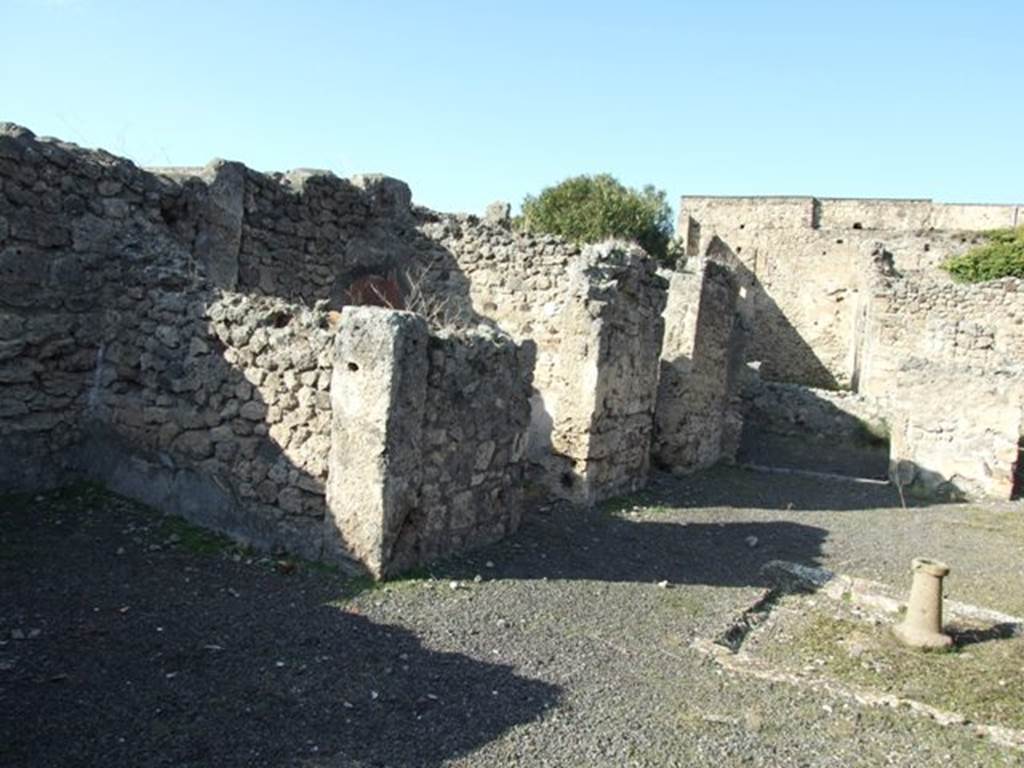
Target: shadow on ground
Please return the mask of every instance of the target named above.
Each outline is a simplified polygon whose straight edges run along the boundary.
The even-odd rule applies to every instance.
[[[685,476],[662,474],[652,477],[649,487],[635,496],[644,504],[678,508],[719,508],[816,511],[852,511],[901,507],[900,495],[894,484],[864,483],[841,479],[831,479],[788,474],[769,473],[729,466],[718,466],[697,474]],[[950,502],[917,498],[906,495],[904,501],[909,508]]]
[[[446,578],[472,578],[481,558],[501,554],[501,578],[583,580],[648,583],[666,581],[675,584],[696,584],[731,587],[768,585],[761,569],[769,560],[782,559],[817,566],[829,531],[819,527],[783,520],[720,522],[685,521],[676,513],[671,520],[658,520],[658,507],[705,506],[697,503],[683,503],[673,489],[679,480],[667,477],[647,491],[587,509],[560,503],[539,507],[528,514],[520,531],[512,538],[483,553],[435,565],[431,571]]]
[[[898,508],[901,504],[896,489],[889,485],[870,485],[764,473],[732,467],[719,467],[694,476],[655,475],[647,489],[588,510],[559,503],[530,511],[517,535],[489,550],[433,566],[432,573],[449,579],[473,578],[483,559],[501,556],[501,578],[581,580],[620,582],[691,584],[732,587],[771,585],[760,569],[769,561],[779,559],[811,566],[820,565],[828,529],[789,520],[749,520],[749,510],[777,511],[792,518],[791,511],[842,511]],[[746,518],[732,522],[718,522],[733,509]],[[907,498],[908,505],[925,504]],[[705,522],[710,511],[715,522]],[[657,520],[660,514],[672,519]],[[685,511],[693,509],[691,520]]]
[[[133,528],[126,501],[109,497],[89,514],[77,509],[4,510],[0,539],[0,576],[5,590],[0,620],[0,740],[0,765],[295,765],[436,766],[494,740],[511,727],[534,720],[559,701],[559,688],[517,675],[509,667],[428,648],[413,634],[328,604],[347,588],[339,577],[307,571],[289,577],[219,555],[200,557],[173,549],[149,550],[155,532]]]

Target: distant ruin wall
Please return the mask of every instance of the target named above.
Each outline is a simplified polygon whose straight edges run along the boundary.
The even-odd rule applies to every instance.
[[[749,280],[755,322],[747,342],[747,359],[762,362],[761,374],[767,379],[827,388],[850,387],[858,376],[859,318],[862,311],[873,252],[881,245],[899,271],[933,268],[952,255],[960,253],[979,241],[978,231],[1024,223],[1024,206],[940,204],[925,200],[867,200],[800,197],[731,198],[685,197],[681,202],[678,231],[684,236],[687,255],[697,257],[713,247],[725,250],[740,263],[741,278]]]
[[[968,495],[1010,498],[1024,407],[1024,282],[1010,278],[977,285],[961,285],[933,279],[924,273],[901,277],[877,277],[866,313],[861,391],[892,403],[892,458],[904,483],[915,484],[929,492],[945,490]]]
[[[668,273],[669,284],[668,301],[665,311],[666,333],[662,350],[652,459],[661,467],[676,472],[691,472],[733,457],[734,449],[723,436],[730,415],[734,371],[729,370],[734,363],[735,345],[743,343],[735,335],[738,289],[734,276],[727,268],[713,261],[699,259],[688,263],[686,271]]]

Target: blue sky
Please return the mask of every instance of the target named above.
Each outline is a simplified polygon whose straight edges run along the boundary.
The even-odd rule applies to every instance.
[[[815,194],[823,196],[930,197],[944,201],[1024,202],[1024,2],[724,2],[428,2],[229,2],[82,0],[0,0],[0,120],[128,156],[142,165],[201,165],[214,156],[237,159],[263,171],[318,166],[345,175],[372,170],[409,181],[417,202],[444,210],[480,211],[495,198],[513,201],[576,173],[611,172],[629,185],[656,184],[675,202],[681,194]]]

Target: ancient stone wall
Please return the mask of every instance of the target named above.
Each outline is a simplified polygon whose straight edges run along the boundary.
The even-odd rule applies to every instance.
[[[1011,278],[975,285],[961,285],[933,279],[928,273],[876,277],[866,314],[860,383],[863,393],[889,401],[892,411],[892,458],[904,483],[919,485],[923,491],[1007,498],[1011,495],[1024,407],[1024,284]]]
[[[221,160],[202,169],[149,172],[113,156],[35,137],[24,129],[6,125],[0,135],[0,356],[0,483],[5,489],[49,487],[79,475],[101,481],[113,489],[226,532],[256,546],[345,562],[362,553],[338,547],[333,514],[326,497],[332,442],[337,436],[331,393],[337,327],[344,316],[327,308],[347,304],[346,285],[364,267],[381,270],[379,258],[394,232],[413,233],[407,188],[397,181],[374,177],[347,182],[324,175],[269,177]],[[424,516],[407,519],[392,560],[406,565],[498,537],[517,523],[531,357],[489,331],[458,342],[431,335],[423,434],[440,444],[423,453]],[[348,234],[334,241],[336,222],[326,212],[349,206]],[[388,259],[414,252],[414,240]]]
[[[750,299],[756,319],[747,342],[747,359],[762,362],[761,374],[767,379],[827,388],[856,386],[861,316],[873,254],[881,248],[898,271],[931,268],[978,242],[978,230],[1012,226],[1024,222],[1024,208],[1017,206],[940,204],[925,200],[852,200],[804,197],[730,198],[687,197],[682,199],[678,230],[685,238],[688,256],[702,255],[710,249],[727,252],[739,262],[738,273],[752,285]]]
[[[7,124],[0,132],[0,483],[5,489],[46,487],[83,476],[261,547],[365,566],[377,575],[496,538],[518,523],[530,423],[540,480],[571,498],[587,502],[644,484],[648,464],[665,287],[643,252],[619,245],[580,251],[559,240],[511,233],[507,222],[443,216],[411,207],[409,189],[397,180],[374,176],[344,180],[320,171],[262,175],[236,163],[217,160],[200,169],[141,169],[126,160],[36,136]],[[339,368],[337,336],[358,303],[408,304],[425,318],[418,396],[378,400],[342,397],[353,371]],[[352,454],[367,419],[384,419],[384,452]],[[387,388],[411,358],[396,348],[381,357],[377,386]],[[358,493],[331,493],[336,487],[358,488],[379,500],[352,507]],[[380,533],[372,546],[356,535],[365,527]],[[416,471],[401,479],[402,455]]]
[[[422,279],[432,295],[448,294],[447,312],[493,323],[518,340],[531,339],[537,346],[529,456],[538,469],[534,476],[552,492],[583,504],[640,487],[646,482],[657,380],[657,367],[663,327],[660,315],[665,299],[665,282],[657,276],[653,262],[635,246],[608,244],[580,249],[559,238],[513,231],[506,221],[488,221],[469,216],[440,216],[433,214],[423,217],[420,231],[439,247],[423,249],[419,259],[427,267]]]
[[[733,368],[743,342],[736,328],[738,287],[731,271],[719,263],[704,259],[689,260],[684,271],[666,273],[669,281],[668,300],[664,315],[666,330],[662,350],[652,459],[659,465],[674,472],[689,472],[709,466],[721,460],[733,458],[735,446],[728,436],[735,372]]]
[[[515,530],[520,520],[525,470],[526,433],[529,421],[530,370],[533,363],[531,347],[520,347],[506,336],[482,326],[468,333],[431,333],[421,316],[387,309],[357,308],[348,310],[338,338],[332,397],[335,407],[330,490],[339,536],[340,552],[355,551],[375,575],[379,576],[470,547],[493,541]]]
[[[56,483],[65,475],[69,449],[81,441],[85,425],[95,419],[103,404],[103,394],[117,376],[122,362],[117,344],[122,327],[138,328],[136,307],[143,301],[179,302],[170,312],[183,315],[188,306],[181,293],[199,269],[188,246],[196,231],[195,220],[170,227],[163,216],[179,202],[184,191],[157,177],[143,173],[131,163],[103,152],[88,153],[58,141],[39,141],[27,130],[4,124],[0,128],[0,346],[0,481],[5,487],[28,488]],[[159,344],[154,323],[145,326],[151,344]]]

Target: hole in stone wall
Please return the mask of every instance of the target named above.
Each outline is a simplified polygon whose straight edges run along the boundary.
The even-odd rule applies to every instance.
[[[745,229],[745,224],[740,224],[739,227],[740,230]]]
[[[563,472],[560,479],[561,484],[563,487],[568,489],[573,487],[575,480],[574,476],[569,472]]]
[[[844,242],[844,240],[842,238],[835,240],[836,244],[843,244]]]
[[[741,253],[742,251],[742,246],[739,246],[735,248],[737,254]]]
[[[926,245],[925,243],[923,249],[925,252],[929,252],[930,250],[930,244],[926,243]]]
[[[272,327],[280,329],[280,328],[284,328],[292,321],[292,315],[286,312],[278,311],[271,316],[270,321]]]
[[[863,227],[861,222],[854,222],[852,226],[852,229],[856,230],[860,230],[864,228]]]
[[[359,365],[356,363],[351,361],[347,363],[347,367],[349,371],[355,372],[359,370]]]

